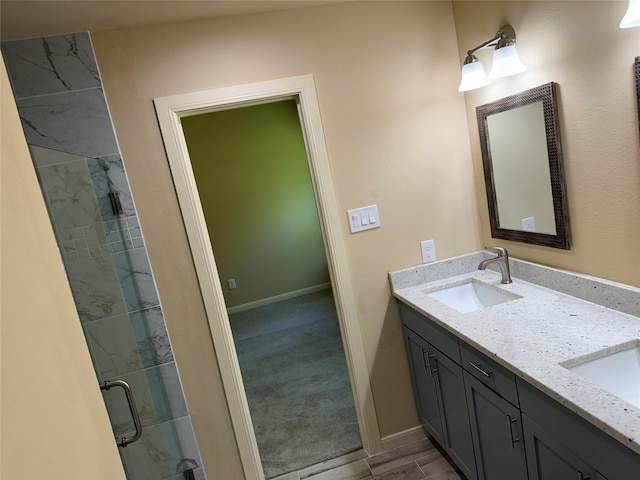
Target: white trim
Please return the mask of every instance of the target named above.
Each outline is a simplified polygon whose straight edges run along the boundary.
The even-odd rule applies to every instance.
[[[418,424],[418,426],[384,437],[381,439],[383,451],[387,451],[426,438],[426,436],[422,426]]]
[[[334,191],[313,76],[309,74],[295,77],[160,98],[156,98],[154,102],[201,289],[238,447],[247,480],[260,479],[264,477],[227,313],[214,257],[180,121],[182,117],[219,110],[291,98],[298,102],[302,130],[305,137],[310,170],[327,257],[359,424],[364,449],[371,455],[383,451],[372,394],[369,373],[342,235],[341,222]]]
[[[227,313],[230,314],[236,313],[271,304],[285,300],[317,292],[331,288],[331,283],[326,283],[309,287],[262,299],[238,305],[233,307],[227,308]]]

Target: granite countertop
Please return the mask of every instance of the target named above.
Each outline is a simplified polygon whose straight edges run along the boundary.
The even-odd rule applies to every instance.
[[[477,271],[478,263],[489,255],[480,252],[391,273],[390,279],[393,295],[533,385],[636,452],[640,454],[640,409],[569,371],[559,364],[581,357],[584,361],[595,353],[640,340],[640,315],[635,315],[640,307],[640,289],[596,278],[511,259],[513,284],[502,285],[500,273],[491,270]],[[470,279],[476,279],[521,297],[508,302],[467,313],[461,313],[429,297],[426,292]],[[601,303],[584,300],[592,295]],[[560,293],[559,288],[570,293]]]

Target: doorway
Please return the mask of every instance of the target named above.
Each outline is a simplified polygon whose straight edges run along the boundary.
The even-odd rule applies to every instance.
[[[293,99],[297,105],[309,163],[309,169],[323,238],[325,245],[328,265],[349,373],[363,447],[370,454],[380,452],[382,447],[355,301],[350,279],[342,236],[342,217],[339,213],[333,187],[314,83],[312,74],[282,79],[160,98],[154,100],[160,126],[195,263],[218,361],[241,458],[246,477],[260,479],[264,477],[236,353],[217,268],[181,124],[181,118],[214,111],[288,99]]]
[[[321,232],[296,102],[290,99],[190,116],[182,119],[182,126],[217,266],[264,472],[268,479],[340,456],[362,447]]]

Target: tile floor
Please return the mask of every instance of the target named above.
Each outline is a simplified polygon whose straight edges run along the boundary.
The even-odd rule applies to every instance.
[[[371,456],[362,450],[357,451],[350,454],[272,479],[273,480],[466,480],[465,476],[458,470],[445,453],[428,439],[423,439],[395,449]]]

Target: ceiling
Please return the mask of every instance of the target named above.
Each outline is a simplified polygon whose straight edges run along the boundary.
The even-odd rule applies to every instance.
[[[3,41],[83,31],[97,31],[140,26],[187,21],[206,18],[265,12],[335,3],[339,3],[346,0],[0,0],[0,37]]]

